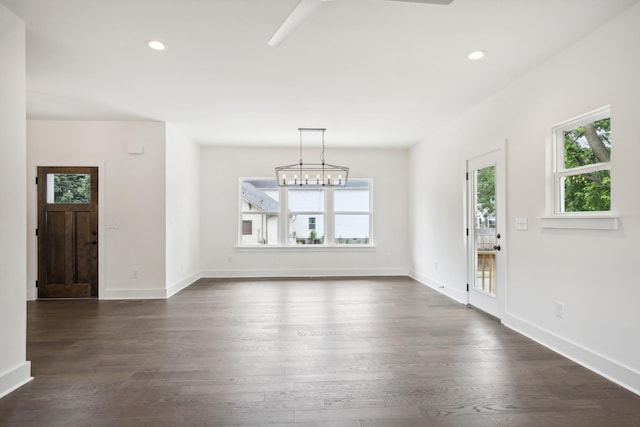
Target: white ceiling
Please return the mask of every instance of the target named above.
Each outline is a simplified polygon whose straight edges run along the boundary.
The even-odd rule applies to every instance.
[[[456,0],[449,6],[378,0],[338,0],[325,3],[276,49],[266,43],[299,0],[0,0],[2,4],[24,19],[27,25],[27,109],[29,118],[77,119],[149,119],[169,122],[198,143],[216,145],[281,146],[298,144],[297,127],[327,127],[327,147],[408,147],[505,86],[542,61],[580,38],[639,0]],[[144,41],[158,38],[169,47],[163,52],[151,51]],[[476,49],[487,50],[486,59],[470,62],[466,55]]]

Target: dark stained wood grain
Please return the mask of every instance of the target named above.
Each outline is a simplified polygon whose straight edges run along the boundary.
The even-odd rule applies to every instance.
[[[640,426],[640,397],[519,335],[479,313],[454,302],[408,278],[377,278],[371,279],[299,280],[202,280],[168,300],[132,301],[67,300],[28,302],[28,355],[35,380],[0,400],[0,426],[196,426],[303,427],[588,426]]]

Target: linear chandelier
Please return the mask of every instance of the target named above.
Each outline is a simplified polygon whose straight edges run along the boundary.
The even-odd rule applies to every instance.
[[[329,164],[325,162],[325,142],[324,137],[326,128],[298,128],[300,139],[300,159],[298,163],[276,167],[275,172],[278,186],[283,187],[325,187],[329,186],[334,187],[345,187],[347,183],[349,168],[347,167]],[[306,163],[303,161],[302,148],[303,132],[321,132],[322,136],[322,140],[321,163]]]

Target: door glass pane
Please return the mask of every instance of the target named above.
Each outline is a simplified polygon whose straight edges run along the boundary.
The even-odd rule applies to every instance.
[[[86,204],[91,202],[91,174],[69,174],[63,173],[59,174],[49,173],[47,176],[47,203],[54,204]]]
[[[495,206],[496,200],[495,193],[495,166],[490,166],[473,172],[474,186],[474,204],[475,210],[474,226],[475,248],[476,255],[474,288],[488,293],[494,295],[495,293],[495,252],[494,247],[497,243],[496,232],[496,211]]]

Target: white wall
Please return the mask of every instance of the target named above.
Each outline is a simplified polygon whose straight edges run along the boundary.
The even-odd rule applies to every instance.
[[[466,159],[495,147],[502,140],[507,139],[507,230],[503,231],[508,260],[507,299],[503,323],[555,349],[635,391],[640,393],[640,340],[634,330],[640,323],[638,273],[637,269],[640,237],[640,199],[636,185],[640,180],[640,153],[639,136],[640,60],[636,46],[640,36],[640,5],[631,9],[539,67],[413,149],[411,153],[411,221],[414,276],[435,287],[445,285],[444,293],[466,302],[465,249],[463,231],[464,172]],[[612,209],[620,218],[620,229],[613,231],[557,230],[541,228],[539,220],[545,213],[545,145],[548,132],[553,125],[607,104],[611,105],[613,143],[612,154]],[[528,217],[528,231],[515,231],[515,217]],[[554,317],[555,301],[565,303],[565,319]]]
[[[183,136],[171,126],[167,124],[166,141],[166,275],[167,295],[170,296],[192,283],[200,277],[200,146]]]
[[[26,265],[26,181],[25,96],[25,25],[3,6],[0,5],[0,96],[0,192],[3,202],[3,207],[0,211],[0,386],[0,397],[30,380],[30,363],[26,361],[26,308],[25,301]]]
[[[37,221],[36,187],[33,180],[38,166],[98,166],[99,172],[99,299],[137,298],[166,298],[165,244],[165,123],[155,122],[61,121],[31,120],[27,123],[28,217],[28,230],[35,230]],[[36,262],[36,240],[31,236],[28,240],[28,291],[31,298],[35,298]],[[143,154],[128,154],[137,147],[143,147]],[[133,278],[132,270],[137,270],[137,278]]]
[[[408,150],[345,150],[329,149],[326,154],[326,162],[350,167],[350,178],[373,178],[373,212],[375,248],[304,248],[282,249],[276,248],[238,249],[239,177],[274,177],[274,167],[282,164],[295,163],[299,157],[298,149],[262,149],[201,147],[201,226],[202,268],[204,277],[220,277],[348,275],[384,275],[407,274],[409,255],[407,213],[408,197]],[[310,162],[316,155],[312,152],[304,159]]]

